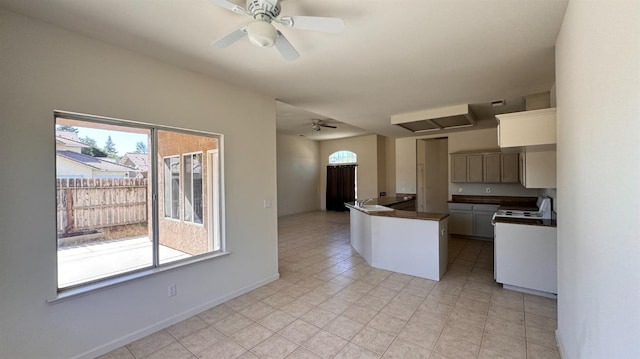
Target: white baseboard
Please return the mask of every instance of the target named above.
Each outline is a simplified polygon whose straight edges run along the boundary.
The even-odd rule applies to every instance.
[[[557,294],[540,291],[532,289],[525,288],[511,285],[503,284],[503,288],[505,289],[522,292],[525,293],[544,297],[553,299],[557,299]]]
[[[279,273],[277,273],[259,281],[229,293],[210,301],[162,320],[146,327],[127,334],[117,339],[73,357],[73,359],[88,359],[95,358],[116,349],[161,330],[197,314],[214,307],[236,297],[240,296],[280,278]]]

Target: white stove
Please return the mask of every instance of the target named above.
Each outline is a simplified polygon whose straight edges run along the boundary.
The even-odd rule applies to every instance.
[[[501,209],[497,211],[494,215],[494,219],[497,217],[518,218],[527,219],[551,219],[551,199],[548,197],[538,197],[537,204],[538,210],[536,211],[513,210],[509,209]]]

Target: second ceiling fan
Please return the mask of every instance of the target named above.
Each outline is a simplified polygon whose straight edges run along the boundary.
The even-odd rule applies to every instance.
[[[297,16],[285,16],[279,17],[281,9],[280,0],[246,0],[246,9],[227,0],[209,0],[213,3],[235,13],[253,17],[254,21],[235,30],[212,43],[215,48],[225,48],[247,35],[252,44],[261,47],[270,47],[275,46],[282,56],[287,60],[296,60],[300,55],[282,33],[273,26],[273,21],[290,28],[331,33],[340,33],[344,28],[344,23],[342,19],[329,17]]]

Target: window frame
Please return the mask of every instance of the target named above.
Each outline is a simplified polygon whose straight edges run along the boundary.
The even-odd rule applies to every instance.
[[[165,205],[165,209],[163,215],[164,219],[168,220],[181,221],[180,198],[180,186],[183,181],[180,180],[181,172],[181,162],[180,155],[174,155],[162,157],[163,165],[166,165],[163,169],[164,180],[163,185],[163,196],[166,196],[166,191],[167,180],[165,171],[167,167],[165,161],[168,159],[178,158],[178,186],[177,184],[178,192],[177,198],[178,204],[176,215],[178,217],[173,217],[173,190],[174,190],[172,173],[169,181],[171,198],[170,200],[172,212],[172,216],[167,217],[166,212],[166,202]],[[166,201],[166,197],[164,197],[165,203]]]
[[[58,247],[56,234],[55,286],[56,291],[54,296],[46,300],[49,304],[70,298],[153,275],[163,272],[228,255],[226,239],[225,210],[224,135],[220,133],[145,123],[141,122],[73,112],[53,110],[53,123],[54,133],[59,118],[101,124],[149,130],[150,134],[150,144],[148,152],[151,159],[149,168],[151,211],[149,218],[152,222],[151,230],[148,236],[152,238],[152,264],[149,266],[61,288],[58,281]],[[159,189],[159,177],[161,173],[158,162],[158,131],[176,132],[191,135],[212,137],[217,139],[217,149],[204,152],[200,151],[203,161],[209,161],[208,153],[215,151],[217,158],[217,173],[203,181],[202,187],[208,186],[219,189],[215,194],[210,191],[203,197],[203,216],[205,208],[204,201],[211,202],[207,209],[209,216],[208,223],[219,223],[216,227],[209,226],[209,237],[219,242],[219,249],[196,255],[182,259],[165,263],[160,263],[159,254],[159,218],[165,215],[160,213],[159,204],[159,193],[165,189]],[[57,169],[56,153],[55,148],[52,152],[54,159],[54,169],[52,178],[55,184]],[[165,158],[176,157],[181,158],[182,154],[162,157],[163,165]],[[217,179],[215,185],[210,184],[213,178]],[[53,230],[57,233],[57,222]],[[175,220],[166,216],[166,220]],[[216,215],[215,219],[210,215]],[[54,219],[56,214],[54,210]]]
[[[330,165],[344,165],[357,164],[357,155],[355,152],[347,150],[339,150],[332,153],[327,157],[329,166]],[[353,157],[354,161],[347,162],[343,161],[339,162],[332,162],[332,158],[334,155],[340,159],[341,158],[342,159],[347,158],[347,156],[341,156],[339,155],[343,153],[348,153],[349,155],[348,157]]]
[[[204,219],[202,219],[202,223],[195,222],[195,207],[193,204],[194,195],[195,193],[193,183],[193,161],[194,155],[201,154],[201,189],[202,207],[202,213],[204,216],[204,199],[205,201],[204,191],[206,184],[204,178],[204,171],[202,170],[205,166],[204,167],[204,163],[206,159],[203,151],[195,151],[181,154],[182,160],[182,170],[183,182],[182,180],[183,195],[181,196],[183,205],[182,213],[183,215],[182,221],[189,224],[199,226],[204,226]],[[191,177],[190,191],[191,197],[191,220],[187,220],[186,217],[187,204],[186,197],[186,190],[185,188],[187,183],[186,174],[186,163],[185,157],[190,155],[191,159],[192,168]]]

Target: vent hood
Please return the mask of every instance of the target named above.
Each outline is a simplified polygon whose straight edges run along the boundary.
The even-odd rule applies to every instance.
[[[458,105],[419,111],[417,112],[395,115],[391,116],[391,123],[402,127],[415,133],[419,133],[474,126],[477,121],[475,116],[471,110],[468,104]]]

